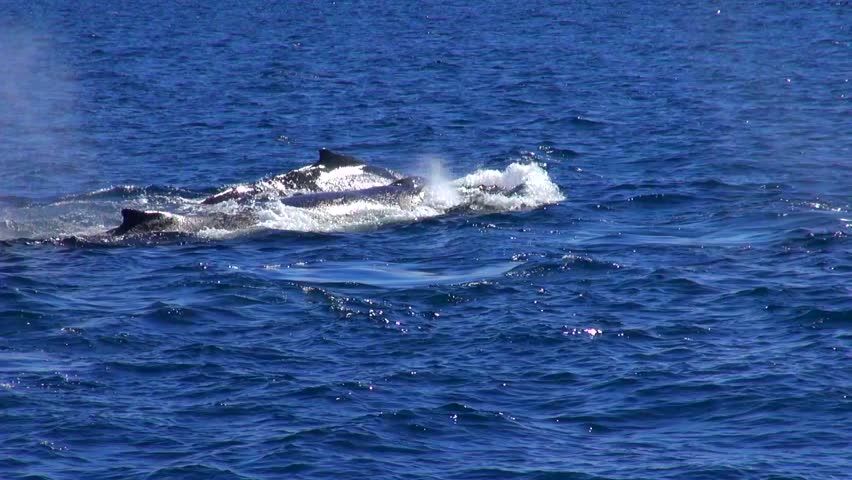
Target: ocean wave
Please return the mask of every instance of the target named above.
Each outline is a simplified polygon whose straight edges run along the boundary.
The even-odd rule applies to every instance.
[[[799,323],[806,324],[815,328],[852,328],[852,309],[847,309],[833,310],[822,308],[810,308],[795,317],[794,321]]]
[[[579,272],[592,273],[607,272],[620,269],[623,266],[618,263],[594,258],[590,256],[569,253],[557,258],[550,256],[545,256],[541,258],[525,258],[525,262],[512,269],[507,275],[511,277],[539,277],[562,272]]]
[[[784,244],[790,246],[815,247],[822,247],[826,248],[831,246],[845,243],[849,238],[849,234],[840,230],[834,231],[813,231],[809,229],[799,228],[787,232]]]
[[[577,151],[572,149],[556,147],[554,144],[547,142],[538,145],[538,150],[548,157],[555,159],[564,160],[576,157],[581,154]]]
[[[131,185],[118,185],[104,188],[81,194],[64,196],[50,204],[61,205],[67,203],[92,201],[93,200],[129,200],[135,198],[151,198],[155,197],[172,198],[182,197],[187,199],[197,197],[200,192],[183,188],[158,185],[139,186]]]

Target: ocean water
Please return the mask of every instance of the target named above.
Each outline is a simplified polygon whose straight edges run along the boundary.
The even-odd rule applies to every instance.
[[[0,479],[846,479],[852,477],[852,11],[849,1],[709,2],[448,2],[0,2]],[[323,146],[429,182],[423,201],[413,206],[365,202],[304,211],[270,202],[250,206],[257,220],[249,227],[112,239],[98,234],[119,224],[123,206],[197,214],[203,196],[312,163]],[[227,201],[214,211],[232,213],[248,207]]]

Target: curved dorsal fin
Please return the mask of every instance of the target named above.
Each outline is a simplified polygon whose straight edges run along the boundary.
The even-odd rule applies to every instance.
[[[120,235],[126,233],[132,229],[147,222],[152,220],[165,218],[165,216],[162,212],[150,211],[144,211],[126,208],[121,210],[123,220],[121,225],[110,232],[116,235]]]
[[[328,169],[334,169],[339,167],[364,165],[364,162],[361,161],[352,156],[336,153],[324,148],[319,150],[319,159],[313,166],[322,166]]]

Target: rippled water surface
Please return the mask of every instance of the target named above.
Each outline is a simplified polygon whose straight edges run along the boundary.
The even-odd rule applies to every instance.
[[[280,478],[497,479],[846,479],[852,470],[852,26],[849,2],[485,2],[236,2],[0,2],[0,479],[276,479]],[[250,228],[103,239],[97,234],[120,224],[123,206],[193,213],[208,194],[312,163],[323,146],[398,172],[430,178],[427,200],[417,206],[364,204],[311,211],[264,203]],[[524,190],[517,196],[485,193],[461,211],[454,188],[473,181]]]

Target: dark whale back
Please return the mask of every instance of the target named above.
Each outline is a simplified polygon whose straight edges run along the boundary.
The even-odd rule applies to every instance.
[[[397,180],[390,185],[413,191],[420,191],[423,187],[426,181],[421,177],[414,176],[410,177],[407,177]]]
[[[131,231],[136,231],[141,232],[161,229],[168,224],[172,223],[167,215],[161,212],[153,211],[146,211],[126,208],[121,211],[123,220],[120,226],[107,232],[113,235],[123,235]]]
[[[313,164],[271,177],[264,181],[254,183],[226,189],[203,200],[202,204],[209,205],[231,200],[239,200],[265,194],[270,191],[269,182],[274,182],[278,186],[270,188],[273,192],[276,188],[283,190],[311,191],[316,192],[320,189],[317,184],[318,179],[325,173],[343,167],[362,167],[361,173],[374,175],[392,182],[398,179],[398,175],[391,171],[380,167],[372,166],[352,156],[338,153],[322,148],[319,152],[319,159]]]
[[[342,203],[361,200],[368,200],[394,202],[407,195],[415,195],[421,193],[424,183],[421,177],[408,177],[395,181],[389,185],[372,187],[364,189],[336,192],[325,192],[311,193],[284,198],[280,200],[284,205],[302,208],[312,208],[323,205]]]

